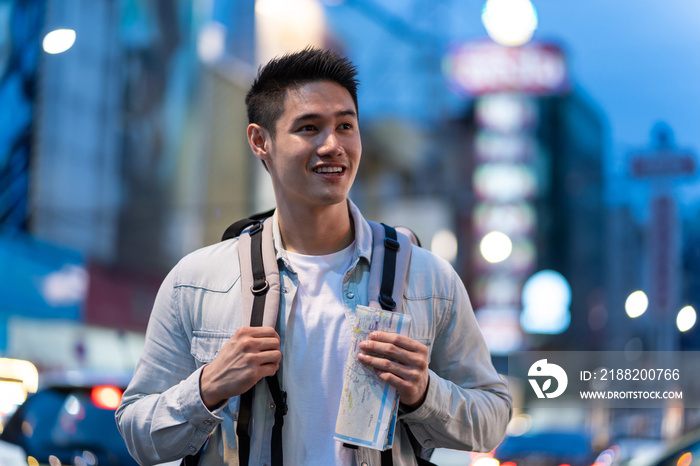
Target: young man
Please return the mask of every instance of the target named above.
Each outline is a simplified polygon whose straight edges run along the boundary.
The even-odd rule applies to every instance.
[[[239,464],[235,431],[241,394],[257,384],[250,431],[250,465],[270,464],[270,440],[275,407],[261,378],[276,374],[288,396],[289,411],[284,418],[283,439],[284,462],[288,465],[380,465],[380,452],[364,448],[352,449],[333,439],[351,333],[348,321],[358,304],[369,304],[367,289],[372,246],[371,228],[348,197],[361,157],[355,68],[348,60],[326,51],[308,49],[273,60],[261,69],[246,99],[249,114],[248,139],[254,155],[263,161],[271,177],[277,206],[272,225],[282,290],[276,327],[251,327],[242,317],[238,240],[225,241],[189,254],[171,271],[160,288],[149,323],[144,351],[117,413],[118,425],[133,456],[142,464],[165,462],[196,453],[209,437],[200,464]],[[505,385],[491,364],[489,354],[479,331],[463,284],[450,265],[421,248],[413,248],[402,309],[413,317],[410,337],[375,331],[361,347],[360,362],[376,370],[379,376],[399,391],[401,406],[392,456],[394,465],[417,464],[408,431],[422,447],[488,451],[501,441],[510,418],[511,400]]]

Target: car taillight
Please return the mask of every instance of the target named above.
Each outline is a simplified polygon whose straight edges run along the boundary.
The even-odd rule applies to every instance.
[[[91,395],[91,399],[96,406],[105,409],[115,409],[119,406],[123,392],[118,387],[112,386],[96,386],[92,388]]]

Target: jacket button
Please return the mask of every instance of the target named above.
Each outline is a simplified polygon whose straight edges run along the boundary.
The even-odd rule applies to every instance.
[[[269,407],[270,407],[271,410],[274,410],[276,406],[275,405],[274,403],[270,403]]]
[[[193,446],[190,446],[189,449],[190,451],[195,452],[198,450]]]
[[[355,296],[353,292],[348,292],[346,295],[348,299],[353,299],[354,297]]]

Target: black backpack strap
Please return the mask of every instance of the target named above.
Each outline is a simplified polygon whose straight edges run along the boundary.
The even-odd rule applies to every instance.
[[[381,277],[379,277],[379,270],[375,267],[370,267],[370,279],[368,287],[368,295],[371,301],[373,296],[378,296],[378,303],[384,310],[402,312],[402,302],[403,292],[408,276],[408,270],[410,262],[412,244],[420,246],[418,238],[409,230],[404,232],[402,228],[396,229],[388,225],[369,222],[372,228],[373,236],[373,243],[372,264],[382,259]],[[404,426],[416,458],[419,465],[431,465],[431,463],[420,456],[420,445],[408,428]],[[388,449],[381,452],[381,466],[393,466],[392,449]]]
[[[382,223],[385,234],[383,242],[384,244],[384,253],[382,271],[382,276],[379,295],[379,303],[384,310],[394,311],[396,308],[396,301],[393,297],[394,284],[396,271],[396,264],[397,254],[400,249],[400,245],[397,238],[397,232],[394,228]],[[398,298],[401,299],[400,295]]]
[[[283,466],[283,445],[282,430],[284,423],[284,416],[287,412],[287,393],[281,390],[277,376],[275,375],[266,377],[266,382],[275,404],[275,417],[271,439],[271,466]],[[253,395],[256,388],[255,386],[240,396],[240,400],[239,413],[236,430],[238,438],[238,447],[239,465],[246,466],[249,464],[250,451],[250,441],[249,426],[252,413],[252,408],[254,397]]]
[[[396,308],[396,301],[393,297],[394,285],[396,270],[396,260],[400,247],[397,237],[397,233],[394,228],[382,223],[384,230],[384,237],[383,241],[384,247],[381,284],[379,294],[378,301],[383,310],[394,311]],[[392,449],[381,451],[381,466],[393,466]],[[398,296],[399,301],[402,296]]]
[[[281,390],[277,376],[275,375],[266,377],[267,384],[275,404],[275,419],[272,432],[271,441],[271,462],[272,466],[283,466],[283,445],[282,430],[284,423],[284,415],[286,415],[288,409],[287,402],[287,393]]]
[[[250,448],[250,443],[249,426],[251,415],[253,400],[253,395],[255,387],[240,395],[239,411],[236,428],[236,433],[238,440],[238,449],[239,465],[246,466],[249,464]]]
[[[246,218],[236,221],[227,228],[222,236],[222,241],[240,236],[243,231],[250,226],[256,223],[259,223],[270,217],[275,213],[275,209],[270,209],[272,210],[254,214],[248,218]]]
[[[262,326],[266,299],[270,287],[265,272],[263,260],[262,244],[263,238],[262,232],[263,228],[263,224],[259,222],[250,227],[249,233],[251,242],[251,261],[253,284],[250,290],[253,296],[253,302],[250,323],[250,327],[257,327]]]
[[[393,466],[392,449],[389,449],[381,451],[381,466]]]
[[[412,242],[409,237],[399,232],[394,228],[387,225],[370,221],[369,223],[372,229],[373,243],[368,290],[369,306],[379,307],[383,309],[402,313],[402,301],[403,293],[406,283],[411,254]]]
[[[240,236],[239,257],[241,272],[242,291],[241,304],[243,322],[249,321],[251,326],[275,326],[279,307],[280,285],[279,271],[277,266],[272,235],[272,221],[255,221],[250,227],[247,233]],[[287,410],[286,393],[281,390],[277,375],[266,377],[266,382],[276,406],[275,413],[275,420],[271,442],[271,461],[273,466],[282,466],[283,457],[282,444],[282,427]],[[257,384],[240,397],[239,415],[236,430],[238,438],[239,465],[248,466],[250,458],[250,440],[249,428],[252,415],[254,395]]]
[[[261,222],[249,219],[245,219],[231,225],[227,232],[251,221],[249,234],[241,239],[240,248],[250,251],[250,259],[249,263],[251,268],[253,284],[249,288],[253,296],[253,304],[251,309],[250,326],[261,326],[264,312],[264,306],[269,285],[265,277],[262,253],[262,234],[263,226]],[[252,413],[255,386],[240,395],[239,411],[236,429],[238,440],[238,446],[239,464],[245,466],[249,465],[250,449],[250,441],[249,426]],[[241,263],[241,274],[244,275],[244,265]],[[247,246],[248,241],[250,242],[250,250]],[[244,287],[242,293],[248,292]],[[242,309],[247,309],[247,306],[242,306]],[[259,281],[262,274],[262,283]]]

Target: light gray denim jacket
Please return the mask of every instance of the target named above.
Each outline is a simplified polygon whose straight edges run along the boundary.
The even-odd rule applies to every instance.
[[[241,289],[237,238],[200,249],[183,258],[166,277],[155,300],[146,335],[146,343],[131,382],[116,413],[118,427],[132,455],[143,465],[172,461],[194,453],[211,437],[200,462],[205,465],[238,464],[235,429],[240,397],[231,398],[224,407],[211,413],[201,401],[199,379],[203,366],[212,361],[223,344],[242,326],[240,303]],[[478,327],[464,285],[448,263],[423,249],[413,247],[408,282],[404,292],[403,310],[412,316],[411,337],[427,346],[430,352],[430,380],[425,402],[414,411],[400,415],[393,451],[394,464],[398,466],[417,464],[403,425],[407,427],[425,448],[441,447],[474,451],[489,451],[501,441],[511,414],[512,401],[505,383],[493,368],[488,351]],[[371,228],[354,205],[348,201],[355,227],[356,252],[343,280],[343,302],[351,313],[358,304],[368,305],[367,288],[372,247]],[[250,465],[270,464],[270,440],[274,416],[274,404],[264,381],[256,386],[251,437]],[[286,323],[297,286],[296,276],[291,268],[281,245],[277,219],[273,218],[274,237],[282,289],[277,329],[285,352]],[[355,453],[356,465],[380,465],[380,452],[360,447]],[[337,413],[318,413],[333,416]]]

